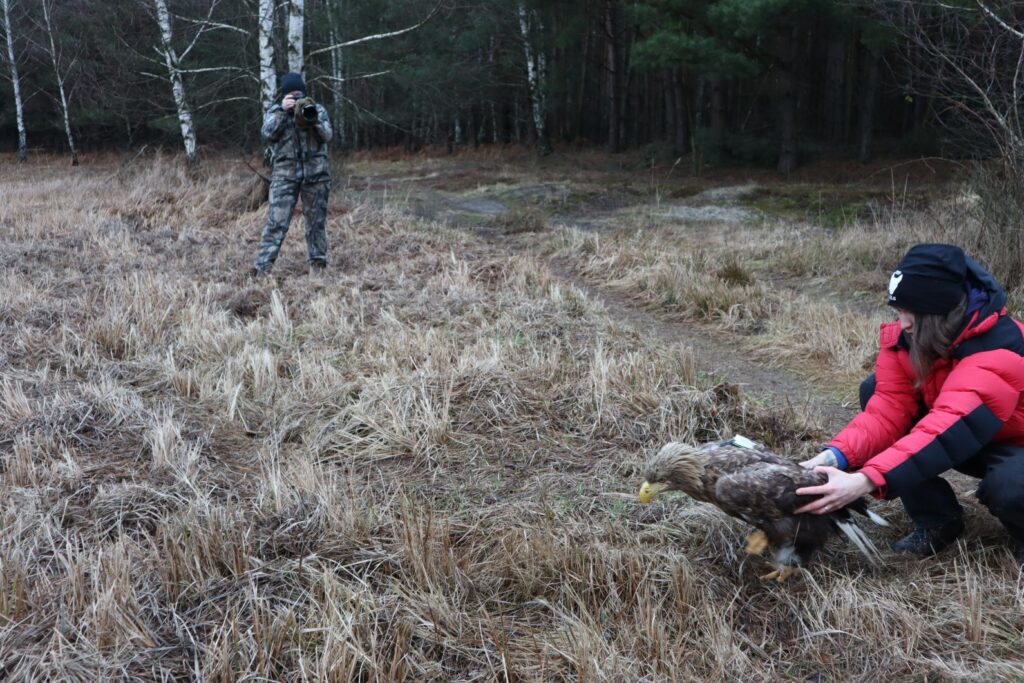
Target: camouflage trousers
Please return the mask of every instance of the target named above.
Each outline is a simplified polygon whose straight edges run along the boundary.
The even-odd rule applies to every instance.
[[[302,209],[309,262],[326,264],[327,254],[327,245],[325,224],[330,186],[330,182],[305,183],[299,180],[275,178],[271,182],[269,194],[269,208],[255,265],[258,271],[268,272],[275,262],[288,229],[293,211],[300,194],[302,199]]]

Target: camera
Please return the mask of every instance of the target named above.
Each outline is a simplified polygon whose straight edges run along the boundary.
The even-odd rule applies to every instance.
[[[295,121],[301,125],[315,125],[318,119],[318,113],[316,103],[312,98],[305,97],[296,101],[294,111],[298,113]]]

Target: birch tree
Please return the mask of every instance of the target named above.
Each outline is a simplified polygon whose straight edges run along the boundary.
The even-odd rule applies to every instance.
[[[10,75],[13,87],[15,103],[18,134],[18,158],[21,163],[27,161],[27,140],[20,83],[13,43],[14,39],[10,17],[11,5],[11,0],[0,0],[0,7],[2,7]]]
[[[552,151],[546,129],[546,61],[543,49],[536,49],[530,39],[534,28],[538,34],[544,30],[541,21],[536,11],[527,12],[522,0],[516,4],[521,36],[526,62],[533,121],[537,137],[538,151],[544,156]]]
[[[340,47],[330,51],[331,82],[331,89],[333,101],[334,137],[335,144],[339,147],[343,147],[346,141],[345,136],[345,128],[342,109],[344,79],[342,55]],[[332,45],[336,45],[339,41],[336,25],[336,10],[340,14],[343,9],[343,0],[337,0],[336,4],[328,9],[329,29],[329,39]]]
[[[287,58],[289,71],[301,74],[303,69],[303,57],[304,47],[303,43],[304,31],[304,0],[289,0],[288,11]]]
[[[156,11],[156,16],[161,35],[161,47],[156,51],[163,56],[171,85],[188,164],[194,167],[198,162],[196,135],[191,111],[188,104],[178,55],[173,46],[173,38],[171,20],[165,0],[153,0]]]
[[[273,33],[275,10],[275,0],[259,0],[259,10],[258,32],[260,75],[261,112],[266,112],[273,103],[277,87],[276,76],[274,65]]]
[[[50,55],[56,79],[65,133],[68,143],[72,161],[72,166],[77,166],[79,162],[74,137],[71,129],[68,99],[65,87],[65,80],[66,74],[61,70],[60,57],[56,44],[51,16],[52,10],[52,0],[41,0],[45,29],[48,39]]]

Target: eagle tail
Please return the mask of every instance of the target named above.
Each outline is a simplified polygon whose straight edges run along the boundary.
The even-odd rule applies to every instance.
[[[871,540],[857,524],[847,517],[846,519],[833,518],[833,522],[862,553],[870,561],[875,565],[881,556],[877,548]]]
[[[890,526],[888,521],[883,518],[870,510],[866,510],[866,514],[867,518],[877,525],[886,527]]]
[[[860,514],[866,517],[872,522],[877,525],[886,527],[890,525],[886,520],[869,509],[867,502],[864,498],[860,498],[846,506],[846,510],[851,510]]]

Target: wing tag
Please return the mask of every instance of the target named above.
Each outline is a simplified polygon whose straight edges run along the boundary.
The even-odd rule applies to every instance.
[[[736,435],[728,442],[731,444],[738,447],[746,449],[756,449],[756,443],[748,438],[741,435]]]

